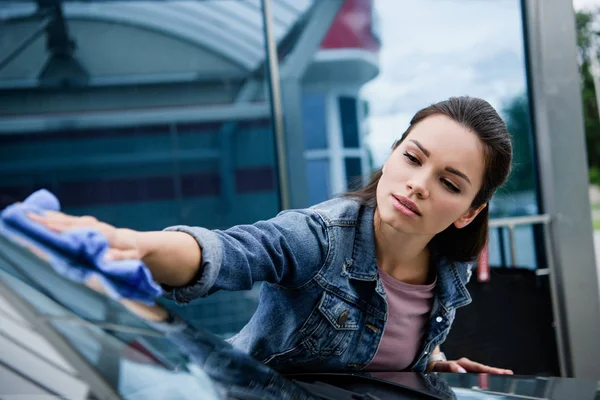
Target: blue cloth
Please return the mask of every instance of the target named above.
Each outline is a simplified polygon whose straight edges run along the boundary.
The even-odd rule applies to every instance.
[[[71,280],[82,283],[94,276],[102,283],[109,296],[115,299],[125,298],[151,304],[154,298],[162,294],[162,287],[153,280],[150,272],[143,262],[138,260],[108,261],[104,259],[105,254],[109,247],[108,241],[101,232],[89,228],[75,229],[60,233],[51,230],[27,217],[30,212],[44,215],[46,211],[60,211],[60,202],[50,191],[43,189],[32,194],[22,203],[16,203],[3,210],[0,214],[0,233],[27,239],[51,254],[51,266],[61,275]]]

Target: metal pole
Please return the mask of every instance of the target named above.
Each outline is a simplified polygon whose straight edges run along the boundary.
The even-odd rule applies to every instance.
[[[498,226],[499,251],[501,266],[504,267],[502,268],[507,267],[507,262],[505,245],[504,234],[504,226]]]
[[[567,376],[596,379],[600,376],[598,365],[600,350],[598,339],[600,335],[600,292],[594,248],[589,200],[583,113],[580,88],[580,77],[577,65],[576,29],[572,3],[561,0],[523,0],[527,56],[538,162],[538,168],[541,173],[541,197],[545,212],[554,216],[548,228],[548,250],[550,274],[554,316],[557,329],[558,350],[561,361],[561,372]],[[564,154],[572,154],[568,162],[564,162]]]
[[[509,240],[511,255],[511,268],[516,268],[517,266],[516,248],[515,239],[514,225],[510,225],[508,226],[509,234]]]
[[[283,210],[288,209],[290,205],[287,168],[287,160],[285,148],[285,137],[282,108],[281,104],[280,83],[278,65],[278,57],[276,45],[273,35],[271,8],[270,0],[261,0],[264,34],[265,49],[267,61],[265,64],[270,97],[270,104],[273,129],[276,143],[277,153],[277,161],[279,184],[280,205]]]

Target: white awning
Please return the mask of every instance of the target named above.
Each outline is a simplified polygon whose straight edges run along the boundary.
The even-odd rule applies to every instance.
[[[204,54],[209,53],[227,61],[229,65],[250,72],[255,70],[264,62],[265,54],[261,5],[260,0],[150,1],[99,1],[89,2],[62,2],[63,10],[68,26],[76,23],[78,27],[87,21],[98,23],[113,23],[122,27],[131,27],[161,35],[195,47]],[[278,44],[310,8],[315,0],[272,0],[273,26],[273,33]],[[22,24],[29,28],[22,30],[23,41],[35,27],[37,7],[34,2],[20,2],[18,3],[0,3],[0,31]],[[20,45],[18,41],[0,45],[0,60],[7,56],[14,46]],[[24,67],[34,59],[37,61],[43,54],[33,57],[28,59],[16,57],[13,63],[22,63]],[[35,44],[39,52],[44,42],[42,35]],[[76,42],[77,36],[73,35]]]

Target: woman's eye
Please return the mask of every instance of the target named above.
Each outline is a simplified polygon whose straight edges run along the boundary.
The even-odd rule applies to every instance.
[[[404,155],[411,163],[415,164],[420,165],[420,163],[418,159],[409,153],[407,152],[405,152]]]
[[[447,189],[455,193],[459,193],[460,191],[460,189],[453,184],[446,180],[442,179],[442,183],[446,186]]]

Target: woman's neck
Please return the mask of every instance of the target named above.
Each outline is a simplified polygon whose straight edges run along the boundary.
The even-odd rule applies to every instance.
[[[432,281],[434,275],[430,269],[430,253],[427,245],[433,238],[427,235],[409,234],[396,230],[382,221],[381,220],[377,209],[375,209],[374,222],[374,228],[376,249],[377,265],[389,275],[399,280],[409,284],[426,284]]]

